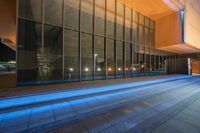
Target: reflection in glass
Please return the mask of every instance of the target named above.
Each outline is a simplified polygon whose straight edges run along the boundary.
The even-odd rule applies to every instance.
[[[64,0],[65,4],[65,8],[63,9],[65,9],[64,13],[66,14],[64,14],[65,18],[65,27],[69,27],[67,28],[78,30],[79,28],[79,0]]]
[[[105,79],[105,74],[106,76],[105,71],[106,73],[105,68],[106,70],[105,60],[104,45],[104,39],[105,38],[96,36],[95,39],[95,53],[94,51],[95,55],[94,53],[95,68],[95,77],[96,75],[95,79]]]
[[[35,83],[39,81],[41,82],[42,80],[42,26],[41,24],[29,21],[24,21],[26,20],[19,19],[19,29],[20,29],[18,33],[18,59],[17,76],[18,83],[23,82]]]
[[[57,82],[57,80],[59,80],[63,79],[63,39],[62,28],[46,25],[44,27],[44,48],[43,61],[44,65],[43,66],[44,80],[46,81]]]
[[[116,25],[116,36],[117,40],[123,40],[124,38],[123,39],[124,35],[123,37],[124,22],[124,5],[118,2],[117,3],[117,18],[116,22],[117,20]]]
[[[139,54],[138,45],[133,45],[132,48],[132,58],[133,62],[132,66],[133,74],[134,78],[136,76],[138,76],[139,72]]]
[[[64,0],[44,0],[45,10],[45,23],[52,24],[58,26],[62,26],[62,1]]]
[[[82,80],[93,80],[93,48],[92,39],[92,35],[82,33],[81,36],[81,64],[82,76]]]
[[[19,0],[19,17],[26,18],[41,22],[42,14],[41,16],[42,12],[42,1],[40,0]]]
[[[117,77],[124,77],[124,64],[123,57],[124,59],[123,52],[124,54],[123,49],[123,42],[119,41],[117,41],[116,47],[117,55],[116,53],[117,59]]]
[[[95,33],[99,35],[104,35],[105,27],[105,0],[95,0]]]
[[[78,81],[79,79],[79,38],[78,40],[79,35],[78,32],[67,30],[65,30],[64,47],[64,74],[65,80],[70,81]]]
[[[92,32],[93,22],[93,0],[81,0],[81,7],[82,5],[81,10],[81,30],[84,32],[90,33]]]
[[[125,47],[126,53],[126,58],[125,56],[126,60],[126,68],[125,66],[126,77],[131,77],[132,75],[132,67],[131,54],[131,44],[127,43],[126,43]]]
[[[114,78],[115,76],[115,61],[114,57],[115,53],[114,50],[115,52],[114,45],[114,40],[110,39],[107,39],[107,77],[110,78]]]

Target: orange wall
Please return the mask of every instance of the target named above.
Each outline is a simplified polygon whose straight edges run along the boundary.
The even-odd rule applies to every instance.
[[[200,62],[198,61],[192,61],[192,73],[195,74],[200,74]]]
[[[181,32],[182,34],[181,19],[181,14],[179,13],[174,13],[167,16],[161,18],[155,21],[155,44],[157,48],[162,47],[164,47],[177,44],[181,44],[182,42],[182,37]]]
[[[10,39],[13,43],[14,48],[16,45],[16,0],[1,0],[0,3],[0,37]]]
[[[195,47],[200,48],[200,1],[198,0],[185,0],[185,42]]]

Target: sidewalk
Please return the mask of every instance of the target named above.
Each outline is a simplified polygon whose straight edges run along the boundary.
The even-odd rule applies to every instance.
[[[125,106],[129,107],[130,105],[133,107],[138,107],[130,104],[135,104],[149,98],[155,98],[163,95],[170,92],[181,96],[190,96],[189,93],[186,95],[182,95],[182,92],[190,91],[191,91],[191,95],[196,94],[200,91],[193,87],[193,92],[189,89],[185,88],[185,91],[181,89],[188,86],[193,85],[192,82],[197,83],[199,82],[199,78],[194,78],[194,81],[187,80],[193,76],[179,75],[172,75],[170,76],[166,76],[148,77],[136,80],[133,83],[133,79],[124,79],[105,81],[99,81],[95,83],[87,82],[82,83],[78,84],[77,83],[65,84],[52,85],[28,87],[29,92],[31,88],[39,87],[39,90],[50,87],[51,88],[57,87],[57,89],[49,89],[52,91],[45,91],[44,90],[42,94],[41,91],[36,91],[30,95],[25,90],[26,87],[21,87],[19,88],[24,89],[23,93],[16,93],[19,95],[12,95],[16,97],[1,98],[0,103],[0,131],[8,133],[19,132],[23,131],[26,132],[43,132],[52,128],[59,127],[60,125],[68,123],[68,124],[85,119],[87,117],[91,117],[111,111],[110,113],[117,108]],[[162,105],[166,102],[176,102],[176,101],[169,99],[161,101],[157,99],[153,101],[156,102],[154,106]],[[138,111],[133,110],[132,115]],[[166,96],[162,97],[166,99]],[[116,122],[120,122],[117,119]],[[175,99],[177,97],[174,95]],[[176,93],[173,91],[177,91]],[[40,92],[40,94],[36,93]],[[142,105],[141,103],[138,105]]]

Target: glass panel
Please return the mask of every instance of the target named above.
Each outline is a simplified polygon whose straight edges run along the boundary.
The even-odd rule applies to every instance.
[[[78,39],[79,37],[79,33],[74,31],[66,30],[65,29],[64,48],[64,74],[65,80],[70,81],[78,81],[79,79],[79,39]]]
[[[140,14],[139,15],[139,24],[144,25],[144,16]]]
[[[110,78],[114,78],[115,76],[115,65],[114,52],[115,54],[114,50],[115,52],[114,47],[114,40],[108,39],[107,40],[107,70],[108,68],[107,73],[108,73],[107,77]]]
[[[106,66],[105,61],[104,45],[104,39],[105,38],[101,37],[96,36],[95,39],[95,56],[94,54],[95,60],[95,68],[96,72],[95,75],[96,75],[95,79],[105,79]]]
[[[133,22],[132,35],[133,41],[134,43],[138,43],[139,41],[139,39],[138,34],[139,36],[138,32],[139,32],[138,28],[138,24],[134,23]]]
[[[136,76],[138,76],[139,68],[139,59],[138,61],[139,57],[139,54],[138,45],[133,45],[132,49],[133,47],[132,52],[132,58],[133,62],[132,66],[133,74],[134,78]]]
[[[126,15],[125,26],[125,37],[126,41],[129,41],[130,43],[131,39],[131,22],[132,24],[131,19],[131,9],[127,8],[126,9],[126,13],[125,17]]]
[[[114,34],[115,22],[115,18],[114,14],[108,13],[107,16],[108,17],[107,24],[107,36],[113,38],[114,38]]]
[[[155,35],[154,37],[154,31],[150,29],[150,45],[153,49],[155,46],[154,39]]]
[[[81,4],[82,7],[81,8],[82,12],[81,10],[81,29],[83,32],[92,33],[93,21],[93,0],[81,0],[82,3]]]
[[[141,25],[139,25],[139,43],[140,45],[144,45],[145,41],[144,40],[144,27]]]
[[[42,6],[42,1],[40,0],[19,0],[19,17],[27,18],[41,22]]]
[[[95,0],[95,33],[100,35],[104,35],[105,27],[105,0]]]
[[[155,22],[151,20],[150,23],[150,27],[153,29],[155,29]]]
[[[92,39],[92,35],[86,34],[82,33],[84,34],[81,34],[81,60],[82,76],[82,80],[92,80],[93,78],[93,53],[92,49],[93,49]]]
[[[65,8],[64,14],[65,12],[65,27],[69,27],[67,28],[78,30],[79,28],[79,0],[65,0],[64,3],[65,1],[65,6],[64,10]]]
[[[43,68],[44,76],[44,80],[54,82],[54,81],[57,82],[57,80],[61,80],[63,77],[63,40],[62,28],[46,25],[44,27],[44,58],[43,62],[44,64]]]
[[[107,10],[109,10],[109,12],[113,12],[114,14],[115,10],[115,0],[106,0],[107,2]]]
[[[32,21],[27,21],[20,19],[19,20],[19,29],[20,29],[18,33],[18,64],[17,71],[18,75],[17,80],[19,82],[31,82],[29,83],[40,81],[41,83],[42,79],[42,25],[38,23],[30,22]]]
[[[116,47],[117,55],[116,53],[117,59],[117,77],[124,77],[124,66],[123,63],[124,65],[123,60],[123,56],[124,58],[123,53],[124,53],[123,50],[123,42],[119,41],[117,41]]]
[[[62,5],[63,7],[62,2],[62,0],[44,0],[45,4],[45,23],[52,24],[59,26],[62,26]]]
[[[117,16],[116,31],[116,38],[119,40],[123,40],[123,36],[124,22],[124,5],[118,2],[117,3]]]
[[[145,45],[146,47],[150,47],[150,39],[149,28],[145,27]]]
[[[137,12],[136,11],[134,15],[133,13],[135,20],[136,21],[134,22],[139,23],[139,13]]]
[[[126,77],[131,77],[132,75],[132,67],[131,54],[131,45],[129,43],[125,43],[127,44],[124,46],[126,46],[125,51],[126,49],[126,68],[125,69],[126,73]]]
[[[140,65],[140,76],[144,76],[145,72],[145,57],[144,53],[140,53],[140,61],[139,59]]]
[[[150,22],[149,18],[145,17],[145,25],[146,27],[150,27]]]

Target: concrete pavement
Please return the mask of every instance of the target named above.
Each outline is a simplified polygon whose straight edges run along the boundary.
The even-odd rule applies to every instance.
[[[72,133],[86,132],[91,133],[106,133],[104,132],[113,133],[124,133],[122,132],[139,133],[151,132],[160,133],[200,133],[200,77],[197,76],[193,77],[183,76],[172,76],[156,79],[151,79],[144,81],[128,82],[96,87],[84,88],[76,90],[71,90],[27,96],[3,98],[0,101],[0,132],[4,133],[13,132],[39,132]]]

